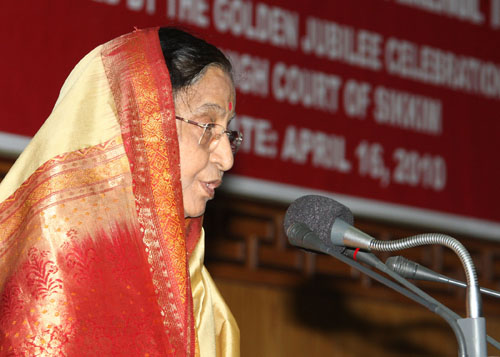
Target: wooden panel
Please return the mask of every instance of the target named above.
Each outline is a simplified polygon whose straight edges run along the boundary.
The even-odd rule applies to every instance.
[[[435,315],[412,304],[390,301],[381,297],[365,298],[352,294],[346,295],[342,291],[326,288],[319,282],[313,280],[290,289],[263,284],[250,284],[234,280],[216,279],[216,283],[232,310],[240,326],[242,356],[297,357],[350,356],[457,356],[457,350],[455,337],[444,321]],[[490,335],[500,330],[500,319],[487,319]],[[489,355],[498,355],[500,352],[490,348]]]

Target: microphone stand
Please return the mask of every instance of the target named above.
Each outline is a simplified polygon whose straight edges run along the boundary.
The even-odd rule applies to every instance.
[[[347,249],[343,254],[351,258],[369,265],[385,273],[393,278],[404,286],[413,291],[420,296],[431,301],[440,306],[445,310],[456,320],[462,319],[462,317],[435,299],[407,280],[408,276],[403,275],[399,271],[392,269],[390,264],[387,264],[388,259],[385,264],[381,261],[376,256],[371,253],[360,251],[358,251],[354,259],[354,251],[350,249]],[[488,343],[489,343],[500,351],[500,343],[490,336],[487,335],[486,338]],[[483,288],[480,289],[483,293]]]
[[[401,250],[424,245],[434,244],[438,244],[446,246],[454,251],[459,258],[465,270],[467,281],[467,302],[466,306],[467,314],[467,318],[463,318],[456,320],[466,337],[467,354],[472,357],[481,357],[486,356],[487,352],[486,345],[486,325],[484,317],[481,316],[482,310],[481,297],[475,268],[469,253],[463,245],[457,240],[449,236],[441,234],[424,234],[393,241],[383,241],[377,240],[340,219],[336,219],[331,230],[331,239],[332,243],[349,247],[388,252]]]
[[[470,255],[464,246],[457,240],[451,237],[440,234],[424,234],[389,242],[373,240],[370,245],[373,250],[386,251],[391,251],[404,249],[429,244],[439,244],[447,246],[457,254],[461,261],[466,273],[467,281],[467,318],[458,319],[457,321],[464,334],[466,341],[467,352],[469,356],[479,357],[486,356],[487,352],[486,345],[486,325],[484,317],[481,316],[482,312],[482,308],[481,297],[475,269]]]
[[[373,279],[390,288],[398,292],[425,307],[429,310],[437,314],[447,322],[456,336],[458,347],[458,357],[467,357],[466,350],[466,339],[463,332],[454,316],[450,313],[446,307],[439,303],[435,303],[432,298],[428,300],[409,290],[404,288],[390,280],[371,270],[331,248],[329,247],[324,247],[322,251],[336,258],[367,275]],[[407,285],[412,285],[417,289],[414,285],[406,281]],[[397,275],[396,273],[392,272],[392,275]],[[398,275],[403,281],[405,279]]]
[[[399,285],[375,272],[354,260],[338,252],[339,247],[330,244],[326,244],[318,238],[318,236],[306,225],[298,222],[291,225],[287,233],[290,244],[302,248],[324,253],[334,257],[365,274],[384,285],[398,292],[423,306],[442,317],[450,325],[457,339],[459,353],[459,357],[467,357],[466,350],[466,342],[464,334],[457,322],[456,317],[449,313],[451,311],[441,304],[432,302],[425,299],[413,292]],[[421,290],[398,275],[398,279],[403,279],[408,284],[419,290]],[[392,275],[397,275],[397,274],[391,271]],[[389,270],[383,263],[385,269]]]

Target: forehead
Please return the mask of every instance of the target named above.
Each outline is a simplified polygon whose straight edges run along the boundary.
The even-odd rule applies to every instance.
[[[200,111],[213,111],[220,112],[219,114],[224,115],[227,111],[231,111],[229,108],[229,102],[234,108],[234,102],[235,92],[232,80],[228,74],[217,66],[212,66],[207,68],[203,76],[197,82],[190,86],[184,91],[180,91],[177,96],[180,101],[176,100],[176,104],[187,105],[191,111],[195,114]]]

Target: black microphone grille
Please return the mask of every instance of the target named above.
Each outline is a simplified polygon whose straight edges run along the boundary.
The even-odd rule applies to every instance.
[[[330,236],[331,228],[336,219],[339,218],[351,225],[353,224],[353,216],[349,208],[330,198],[317,195],[306,195],[295,200],[289,207],[286,213],[284,223],[285,232],[287,232],[289,227],[295,223],[302,223],[306,225],[317,234],[322,241],[326,242],[330,242]]]

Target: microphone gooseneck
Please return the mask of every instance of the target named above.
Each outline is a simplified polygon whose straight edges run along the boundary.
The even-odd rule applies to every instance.
[[[481,306],[481,299],[478,281],[476,271],[471,256],[464,246],[456,239],[443,234],[433,233],[429,234],[423,234],[392,241],[379,241],[374,239],[369,243],[372,250],[388,252],[401,250],[419,246],[434,244],[439,244],[447,247],[453,250],[459,258],[465,270],[467,281],[467,290],[468,294],[467,305],[467,315],[472,318],[477,318],[482,315]]]

